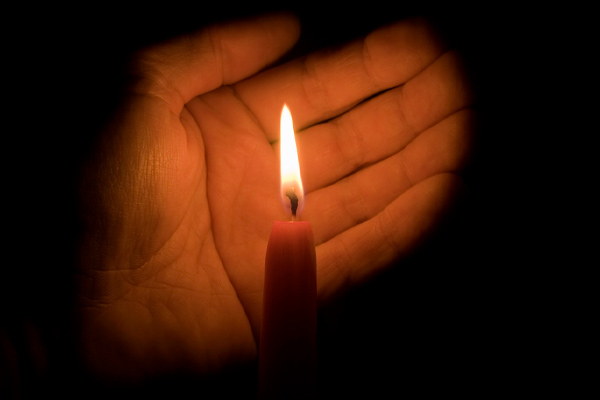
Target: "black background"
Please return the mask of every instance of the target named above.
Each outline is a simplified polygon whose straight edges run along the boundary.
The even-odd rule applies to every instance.
[[[550,263],[560,262],[562,244],[550,233],[563,219],[555,204],[568,173],[546,158],[549,138],[560,128],[556,114],[565,112],[558,95],[548,102],[549,88],[560,86],[564,76],[557,61],[573,55],[570,41],[564,37],[561,10],[535,10],[512,6],[477,6],[373,2],[328,6],[323,2],[283,6],[301,17],[303,35],[290,57],[357,37],[383,24],[414,15],[429,17],[448,41],[464,53],[478,95],[475,107],[481,119],[475,155],[463,176],[470,191],[437,232],[416,253],[319,311],[319,397],[365,396],[376,398],[435,394],[482,395],[497,394],[532,393],[541,388],[563,389],[563,381],[550,378],[561,355],[554,345],[554,325],[547,316],[564,313],[564,306],[555,296],[566,286],[552,287]],[[187,396],[206,398],[255,395],[255,366],[251,365],[206,378],[176,375],[133,388],[116,387],[97,382],[78,371],[64,326],[68,326],[73,257],[77,236],[74,189],[79,162],[85,158],[96,130],[111,111],[120,87],[119,72],[130,52],[152,43],[219,21],[278,9],[264,4],[210,5],[201,2],[110,6],[89,1],[85,6],[49,6],[7,10],[3,18],[10,29],[5,33],[5,114],[4,174],[8,240],[5,252],[17,255],[4,262],[2,278],[2,328],[9,337],[22,337],[30,321],[42,324],[41,342],[48,345],[46,376],[37,377],[34,366],[22,361],[19,378],[0,370],[7,379],[22,381],[21,394],[30,399],[53,392],[67,398]],[[550,180],[553,188],[548,198],[546,186]]]

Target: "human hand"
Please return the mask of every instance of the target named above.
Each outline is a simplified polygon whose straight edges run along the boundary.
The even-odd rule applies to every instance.
[[[311,221],[315,236],[319,302],[325,302],[345,288],[356,285],[410,251],[437,224],[461,183],[457,173],[470,154],[472,127],[471,97],[457,54],[445,51],[430,28],[421,21],[407,21],[380,29],[363,40],[336,50],[316,53],[252,76],[294,45],[300,31],[296,19],[279,15],[219,26],[143,51],[132,69],[137,77],[121,110],[104,132],[96,154],[85,170],[82,187],[84,234],[80,257],[78,300],[80,306],[82,353],[91,370],[104,377],[132,379],[183,369],[203,373],[255,358],[261,318],[264,257],[272,221],[285,218],[278,194],[279,165],[278,156],[279,116],[285,102],[293,116],[306,199],[302,219]]]

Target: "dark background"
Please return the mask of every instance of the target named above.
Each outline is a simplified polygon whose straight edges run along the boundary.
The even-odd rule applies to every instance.
[[[551,288],[549,262],[561,262],[561,245],[550,232],[563,218],[552,205],[556,196],[546,197],[546,183],[567,181],[566,170],[549,164],[543,156],[558,120],[548,121],[563,109],[547,98],[549,87],[561,86],[556,61],[571,56],[570,42],[562,36],[561,10],[530,10],[522,7],[413,4],[374,1],[329,7],[323,2],[285,6],[302,18],[302,36],[291,56],[347,41],[389,22],[415,15],[428,16],[452,45],[462,50],[478,95],[476,106],[481,119],[476,152],[464,177],[470,191],[432,238],[416,252],[376,278],[319,311],[319,390],[321,398],[349,396],[398,397],[414,393],[476,395],[524,393],[533,393],[540,388],[562,390],[564,383],[548,372],[558,368],[560,353],[552,344],[554,323],[547,324],[548,316],[564,313],[564,305],[553,296],[565,287]],[[111,110],[120,87],[120,71],[130,52],[152,43],[196,29],[208,23],[274,10],[271,6],[250,3],[242,6],[171,3],[162,5],[118,6],[89,2],[84,6],[48,6],[6,11],[3,18],[10,28],[5,37],[5,85],[8,104],[4,114],[8,127],[4,143],[6,219],[9,238],[5,252],[18,255],[2,265],[2,333],[14,339],[22,352],[36,352],[29,324],[42,324],[39,342],[48,347],[44,377],[36,376],[36,366],[22,359],[18,378],[3,370],[5,382],[21,381],[21,394],[28,399],[54,393],[66,398],[188,396],[212,398],[255,394],[255,371],[252,365],[204,379],[182,376],[169,377],[135,388],[115,388],[88,378],[74,366],[70,339],[63,327],[68,325],[74,249],[77,237],[74,186],[78,165],[85,157],[95,133]],[[200,395],[207,388],[212,396]]]

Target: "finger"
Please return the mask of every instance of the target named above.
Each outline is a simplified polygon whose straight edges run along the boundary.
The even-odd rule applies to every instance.
[[[292,113],[296,129],[300,130],[315,123],[335,116],[364,99],[383,90],[402,84],[432,63],[442,53],[443,49],[432,28],[422,20],[408,20],[375,31],[362,40],[354,42],[334,51],[319,52],[265,72],[235,85],[239,96],[247,105],[264,129],[270,141],[278,140],[280,112],[284,103],[288,105]]]
[[[454,114],[421,134],[403,150],[330,186],[307,195],[305,210],[302,217],[312,222],[315,234],[315,240],[317,244],[325,242],[342,232],[375,216],[402,194],[416,184],[438,174],[459,171],[469,159],[474,131],[474,111],[467,109]]]
[[[295,43],[299,35],[299,25],[296,18],[287,14],[273,14],[241,21],[237,21],[208,27],[196,33],[178,38],[143,51],[136,59],[134,68],[140,79],[134,87],[135,92],[155,95],[166,100],[173,110],[181,110],[184,104],[197,95],[207,92],[224,84],[230,84],[251,75],[278,58]]]
[[[460,59],[455,52],[448,52],[404,85],[384,93],[360,105],[328,123],[317,125],[297,134],[296,138],[305,189],[309,192],[330,184],[365,166],[385,158],[399,151],[421,132],[455,112],[471,105],[472,97]]]
[[[370,276],[383,268],[391,262],[407,254],[416,247],[438,222],[460,192],[462,181],[455,174],[440,174],[423,181],[406,192],[373,218],[344,232],[333,239],[317,247],[317,277],[319,302],[325,302],[341,290],[366,280]]]

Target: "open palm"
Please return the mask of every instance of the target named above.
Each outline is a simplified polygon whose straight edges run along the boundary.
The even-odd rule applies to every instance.
[[[286,218],[279,199],[278,135],[281,109],[286,103],[293,115],[306,198],[302,219],[312,221],[316,244],[319,300],[324,301],[348,286],[359,283],[400,256],[409,252],[437,221],[452,199],[461,180],[455,175],[469,155],[472,126],[471,98],[456,54],[444,51],[428,26],[421,21],[407,21],[377,30],[365,39],[335,50],[319,53],[258,73],[293,45],[299,34],[297,20],[280,14],[219,26],[144,51],[135,59],[134,80],[127,99],[99,143],[98,150],[85,171],[82,191],[85,232],[80,258],[79,291],[82,349],[86,363],[98,374],[115,378],[133,378],[184,369],[204,373],[256,357],[261,318],[264,257],[272,221]]]

